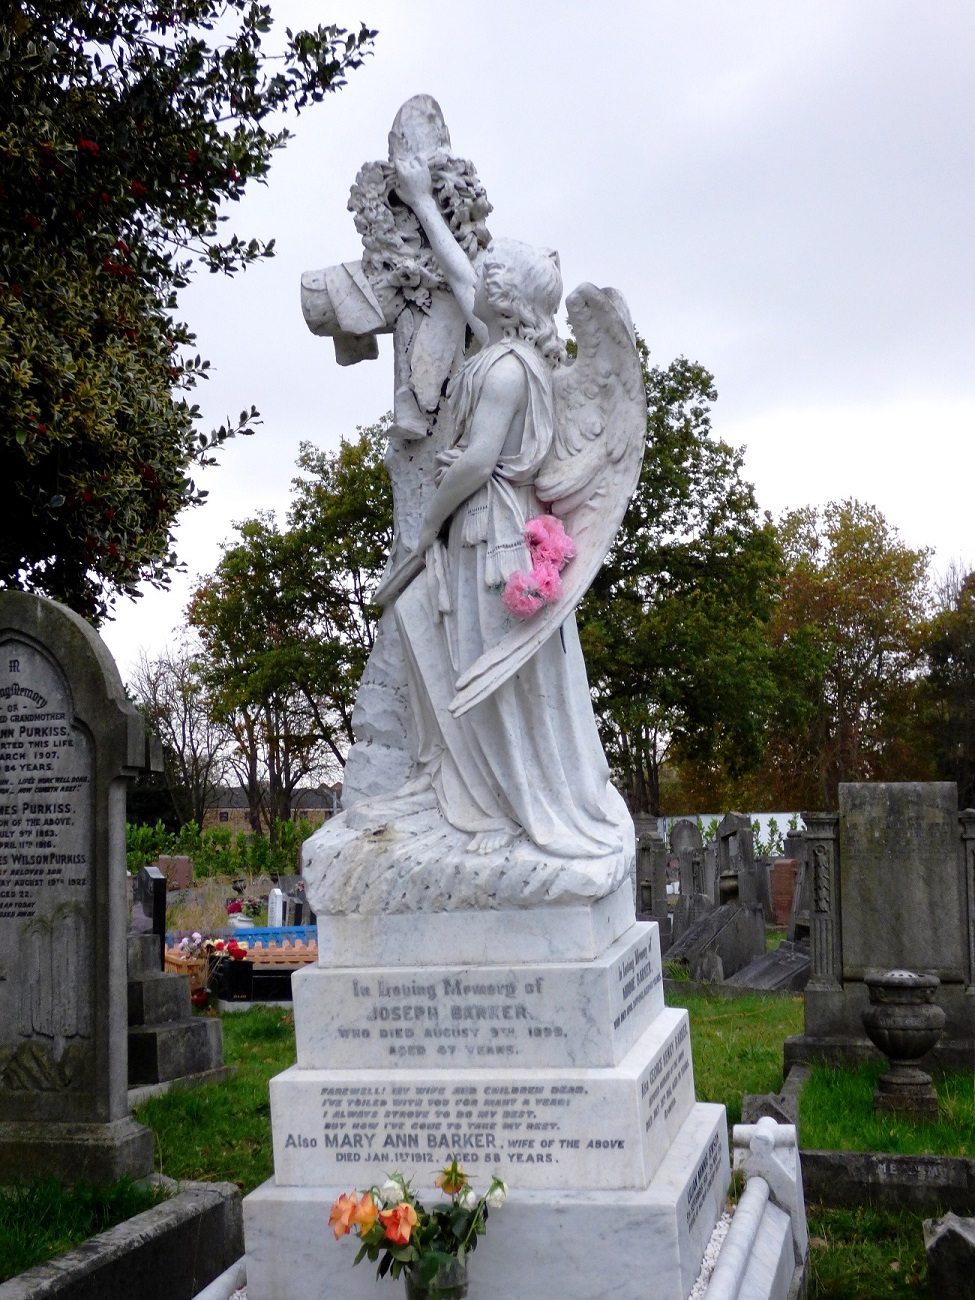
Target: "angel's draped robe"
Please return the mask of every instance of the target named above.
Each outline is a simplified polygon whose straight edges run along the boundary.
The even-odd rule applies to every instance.
[[[489,346],[468,360],[448,390],[447,415],[454,427],[450,443],[456,456],[468,446],[473,419],[489,369],[508,353],[521,362],[529,390],[524,424],[509,433],[493,477],[458,509],[450,521],[446,546],[438,541],[427,554],[426,568],[396,602],[395,611],[406,659],[408,684],[418,735],[418,771],[429,773],[444,818],[460,831],[524,833],[548,856],[590,858],[621,853],[633,831],[629,813],[613,785],[596,726],[575,618],[572,613],[520,669],[459,719],[448,713],[458,677],[504,636],[514,617],[501,602],[502,588],[511,572],[532,568],[523,528],[527,520],[545,511],[534,494],[534,479],[554,439],[552,373],[533,347],[514,339]]]

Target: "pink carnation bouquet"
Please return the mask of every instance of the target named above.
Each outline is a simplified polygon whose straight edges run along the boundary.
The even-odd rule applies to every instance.
[[[502,595],[502,602],[509,611],[521,619],[534,615],[545,603],[554,603],[559,599],[562,590],[560,572],[576,553],[572,540],[565,532],[562,521],[551,515],[541,515],[526,522],[524,534],[530,550],[532,565],[530,572],[517,571],[509,577]]]

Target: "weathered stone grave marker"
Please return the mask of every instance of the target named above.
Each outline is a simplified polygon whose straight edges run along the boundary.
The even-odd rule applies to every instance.
[[[805,813],[811,914],[812,974],[805,996],[805,1034],[786,1040],[785,1063],[823,1061],[833,1064],[850,1064],[876,1055],[864,1032],[861,1018],[868,1001],[866,976],[896,969],[932,974],[942,981],[937,1000],[947,1014],[945,1033],[924,1068],[971,1069],[975,1027],[975,810],[958,811],[955,783],[855,783],[839,785],[839,813]]]
[[[81,618],[59,604],[15,590],[0,594],[0,1184],[26,1175],[111,1181],[126,1172],[138,1178],[152,1172],[152,1133],[131,1119],[127,1106],[127,1020],[126,941],[128,911],[125,836],[126,781],[147,765],[144,721],[127,699],[114,662],[99,637]]]
[[[151,934],[160,937],[160,969],[164,964],[167,903],[167,880],[157,866],[147,866],[140,870],[134,883],[132,918],[132,933],[137,935]]]

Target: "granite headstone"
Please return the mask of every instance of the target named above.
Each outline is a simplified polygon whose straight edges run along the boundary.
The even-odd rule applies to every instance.
[[[144,720],[128,701],[110,652],[86,622],[62,605],[18,591],[0,591],[0,1136],[0,1184],[24,1176],[55,1176],[65,1181],[112,1181],[124,1173],[140,1178],[152,1171],[153,1134],[130,1118],[127,1103],[127,1016],[126,943],[128,908],[125,856],[126,781],[148,765]]]
[[[164,954],[166,930],[167,896],[167,880],[158,866],[147,866],[140,870],[134,882],[132,918],[132,933],[137,935],[152,934],[160,937],[160,968],[164,967]]]

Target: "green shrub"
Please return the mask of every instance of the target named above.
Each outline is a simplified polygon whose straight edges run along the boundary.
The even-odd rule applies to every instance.
[[[263,874],[291,874],[298,870],[300,845],[316,829],[303,820],[276,822],[274,829],[274,843],[266,836],[243,831],[234,834],[229,828],[221,827],[202,830],[193,822],[185,824],[176,835],[169,832],[161,821],[154,826],[127,824],[127,869],[136,872],[162,855],[186,855],[192,859],[195,878],[202,879],[216,876],[253,877]]]

